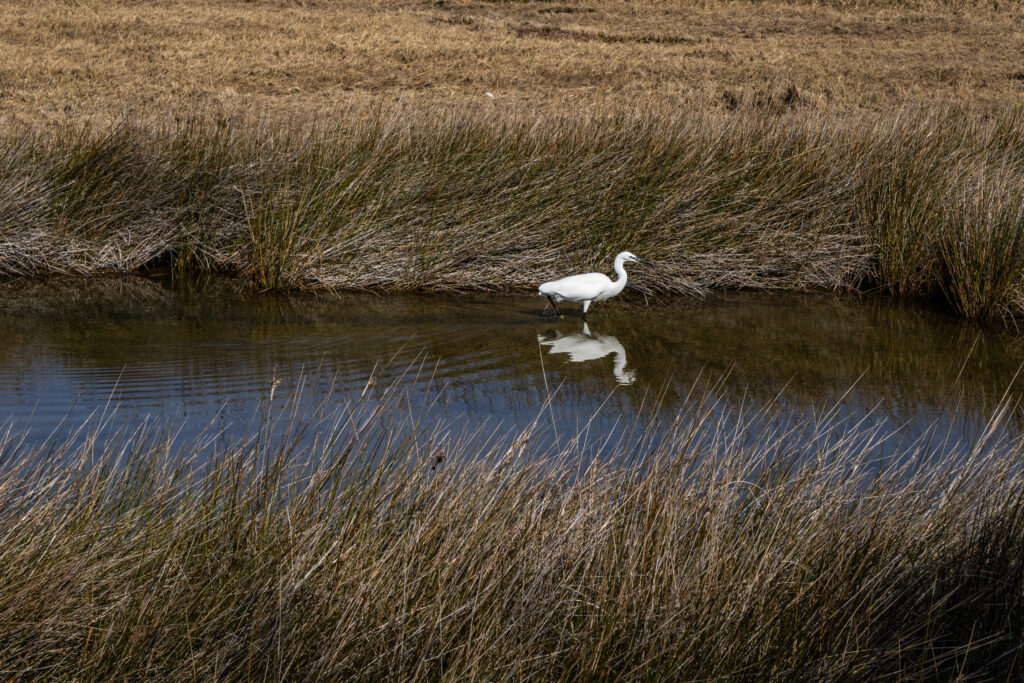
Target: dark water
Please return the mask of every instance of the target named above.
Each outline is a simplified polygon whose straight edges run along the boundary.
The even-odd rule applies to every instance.
[[[941,315],[880,300],[857,301],[818,295],[727,294],[663,305],[623,300],[595,306],[586,326],[575,311],[558,321],[541,318],[542,300],[532,297],[379,297],[373,294],[320,297],[248,295],[225,283],[194,291],[175,291],[155,281],[140,279],[6,285],[0,310],[0,420],[41,440],[60,425],[77,425],[92,415],[107,413],[113,424],[132,426],[143,420],[176,425],[186,435],[212,424],[226,433],[245,431],[271,399],[281,402],[302,388],[302,405],[359,394],[374,371],[380,383],[399,381],[415,396],[443,396],[427,410],[467,426],[519,427],[541,416],[565,434],[590,421],[595,432],[612,431],[641,413],[667,421],[703,396],[736,417],[771,404],[779,420],[814,420],[830,414],[841,422],[881,428],[901,439],[915,439],[935,425],[955,439],[970,441],[981,431],[1011,386],[1024,358],[1020,339],[1010,334],[978,330]],[[1004,426],[1012,437],[1021,429],[1020,413],[1014,408]]]

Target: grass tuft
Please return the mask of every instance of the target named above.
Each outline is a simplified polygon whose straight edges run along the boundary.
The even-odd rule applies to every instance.
[[[256,435],[233,443],[207,436],[183,445],[170,432],[146,429],[104,437],[100,424],[37,450],[7,435],[0,481],[0,669],[10,679],[208,678],[429,679],[726,678],[846,680],[865,677],[1012,678],[1019,674],[1024,609],[1024,495],[1019,444],[987,440],[924,461],[911,445],[883,463],[871,459],[883,435],[809,422],[783,431],[766,420],[735,422],[701,403],[667,430],[629,430],[598,459],[578,440],[557,448],[534,427],[485,439],[413,417],[407,395],[371,382],[361,398],[301,417],[286,403],[266,412]]]
[[[1024,142],[1016,109],[982,119],[960,110],[907,110],[894,115],[828,116],[802,110],[771,116],[748,109],[694,117],[659,108],[541,118],[512,110],[480,113],[401,106],[372,108],[354,107],[335,124],[312,127],[219,117],[148,126],[124,124],[106,128],[10,129],[0,137],[6,182],[0,205],[0,274],[125,272],[169,262],[179,271],[236,273],[260,289],[521,290],[573,270],[606,270],[613,254],[627,248],[662,264],[634,277],[634,288],[646,294],[693,294],[711,288],[883,290],[899,297],[948,302],[951,309],[971,320],[1019,318],[1024,284],[1019,233],[1024,205]]]

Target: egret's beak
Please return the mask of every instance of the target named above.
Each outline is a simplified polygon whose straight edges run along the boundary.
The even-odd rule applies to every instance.
[[[637,261],[638,263],[651,266],[656,265],[651,261],[647,260],[638,258]]]

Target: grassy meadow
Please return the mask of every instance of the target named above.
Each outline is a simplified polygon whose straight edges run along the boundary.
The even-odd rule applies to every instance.
[[[606,0],[369,0],[364,2],[315,0],[159,0],[143,3],[126,0],[8,0],[0,9],[0,117],[45,125],[92,118],[115,120],[126,110],[134,119],[168,111],[225,109],[278,112],[292,119],[334,119],[339,106],[372,98],[412,100],[427,107],[449,101],[465,108],[512,105],[538,111],[593,109],[646,102],[686,111],[797,106],[825,111],[891,110],[905,104],[970,106],[986,112],[1019,103],[1024,89],[1022,4],[1003,0],[772,0],[742,1]]]

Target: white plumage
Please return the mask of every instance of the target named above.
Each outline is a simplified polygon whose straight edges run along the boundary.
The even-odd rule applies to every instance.
[[[592,301],[603,301],[620,293],[626,285],[627,274],[623,265],[628,262],[651,263],[637,257],[630,252],[620,252],[614,260],[614,269],[619,278],[614,281],[602,273],[589,273],[565,277],[560,279],[543,283],[539,288],[539,295],[548,297],[555,315],[561,315],[555,301],[570,301],[582,303],[584,319]]]

